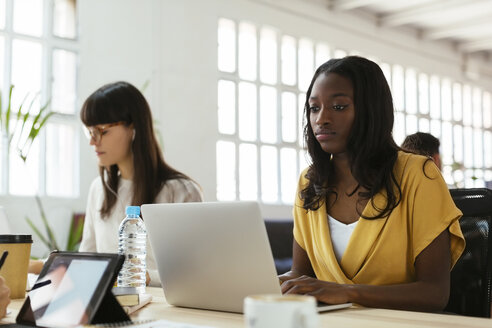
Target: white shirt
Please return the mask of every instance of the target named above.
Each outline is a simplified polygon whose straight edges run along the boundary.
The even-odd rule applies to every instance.
[[[332,243],[334,252],[339,264],[341,260],[346,249],[352,233],[356,226],[358,221],[354,222],[350,224],[345,224],[328,215],[328,220],[331,238]]]
[[[83,235],[79,251],[84,252],[101,252],[118,253],[118,232],[120,223],[125,217],[125,210],[126,206],[131,205],[132,197],[132,180],[120,179],[117,195],[117,200],[110,215],[102,219],[100,211],[104,198],[104,192],[100,177],[96,177],[90,186],[85,218]],[[202,202],[202,194],[198,185],[192,181],[187,179],[172,179],[165,184],[159,194],[156,196],[155,203]],[[160,279],[158,275],[154,255],[147,237],[147,253],[146,264],[150,277],[150,286],[160,286]]]

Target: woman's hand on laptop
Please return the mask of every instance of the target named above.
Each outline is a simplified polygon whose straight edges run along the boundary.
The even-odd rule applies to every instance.
[[[289,271],[281,275],[278,275],[278,277],[280,284],[281,284],[286,281],[297,278],[303,275],[294,271]]]
[[[319,301],[329,304],[340,304],[349,302],[348,289],[346,285],[323,281],[304,275],[285,281],[281,287],[283,294],[302,294],[314,296]]]

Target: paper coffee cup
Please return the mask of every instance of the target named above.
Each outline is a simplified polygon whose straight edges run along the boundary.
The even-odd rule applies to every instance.
[[[249,296],[244,299],[244,314],[246,327],[251,328],[269,328],[273,327],[294,328],[313,328],[317,327],[318,321],[318,315],[316,307],[316,300],[313,296],[299,295],[280,295],[264,294],[262,295],[253,295]]]
[[[25,296],[26,286],[28,273],[28,269],[32,240],[32,236],[25,234],[0,234],[0,257],[4,251],[8,251],[9,254],[0,270],[0,275],[4,277],[6,284],[10,289],[11,292],[10,299],[24,298]]]

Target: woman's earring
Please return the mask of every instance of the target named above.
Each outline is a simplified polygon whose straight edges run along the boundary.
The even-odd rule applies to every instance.
[[[132,141],[134,141],[136,133],[135,129],[133,129]]]

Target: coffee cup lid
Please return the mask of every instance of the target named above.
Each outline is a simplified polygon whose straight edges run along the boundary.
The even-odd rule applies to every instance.
[[[32,235],[26,234],[0,234],[0,243],[31,243],[33,242],[32,237]]]

